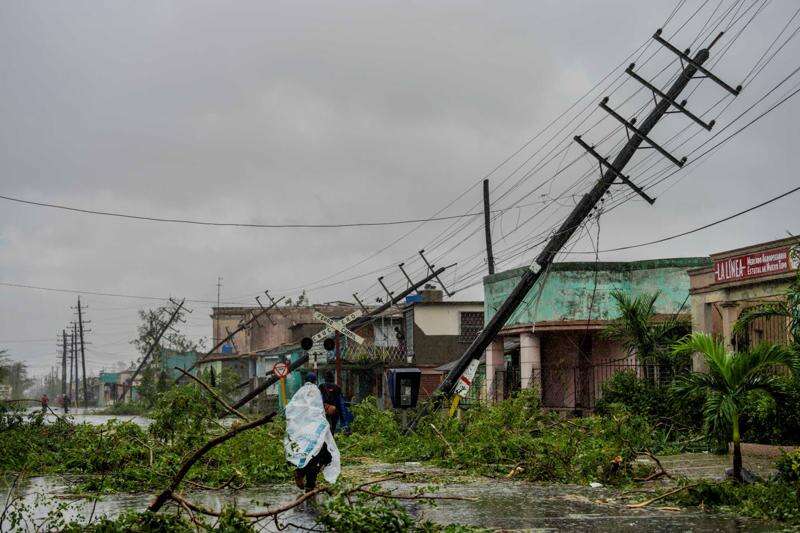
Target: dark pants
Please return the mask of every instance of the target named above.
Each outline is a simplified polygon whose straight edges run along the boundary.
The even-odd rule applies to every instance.
[[[338,413],[334,415],[325,415],[327,420],[328,421],[330,426],[331,432],[333,434],[335,433],[339,418]]]
[[[305,477],[305,491],[312,491],[316,486],[316,478],[321,469],[330,464],[332,457],[327,448],[327,444],[324,443],[319,452],[302,468],[297,470]]]

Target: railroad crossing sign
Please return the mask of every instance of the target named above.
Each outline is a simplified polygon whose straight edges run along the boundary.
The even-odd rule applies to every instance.
[[[318,358],[324,355],[329,351],[335,348],[333,339],[328,338],[333,332],[338,332],[350,339],[359,344],[363,344],[365,340],[361,337],[345,327],[350,322],[362,315],[361,311],[356,311],[338,320],[334,320],[316,311],[315,310],[314,317],[327,325],[327,326],[311,337],[302,339],[301,343],[301,347],[308,352],[310,358],[313,363],[313,368],[316,369],[318,365]]]
[[[285,378],[289,373],[289,366],[284,362],[277,362],[273,367],[273,371],[274,375],[280,379]]]
[[[348,323],[361,315],[361,311],[356,311],[339,320],[334,320],[315,310],[314,317],[328,326],[313,336],[312,339],[315,343],[327,337],[336,330],[348,338],[359,344],[363,344],[366,340],[345,327]]]

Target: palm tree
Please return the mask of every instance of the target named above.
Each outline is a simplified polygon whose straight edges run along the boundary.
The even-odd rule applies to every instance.
[[[707,334],[696,332],[676,344],[672,352],[679,356],[689,356],[697,352],[705,358],[709,372],[693,372],[677,379],[673,386],[674,392],[683,397],[705,396],[703,411],[707,430],[731,430],[733,446],[733,478],[741,482],[742,461],[740,443],[740,416],[749,391],[762,391],[774,397],[783,393],[784,381],[777,369],[784,368],[797,369],[797,362],[792,351],[784,346],[764,343],[746,352],[734,353],[727,351],[723,342]]]
[[[669,347],[689,331],[690,324],[676,314],[666,320],[659,319],[655,310],[655,304],[660,294],[659,292],[642,294],[633,298],[623,291],[616,290],[610,293],[616,302],[620,316],[606,327],[604,334],[607,338],[620,342],[631,356],[635,354],[640,362],[648,364],[671,364]]]

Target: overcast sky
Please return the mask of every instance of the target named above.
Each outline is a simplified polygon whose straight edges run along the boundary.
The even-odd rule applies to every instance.
[[[640,73],[664,86],[680,67],[672,54],[648,38],[673,12],[674,1],[400,2],[42,2],[21,0],[0,2],[0,162],[2,195],[75,207],[156,217],[254,223],[348,223],[428,218],[467,191],[440,215],[467,214],[480,199],[479,181],[636,51]],[[241,229],[146,222],[75,213],[0,200],[0,282],[151,297],[187,297],[194,312],[184,330],[192,336],[210,336],[209,312],[222,276],[222,301],[246,303],[265,289],[294,296],[305,286],[314,301],[347,300],[355,290],[372,302],[380,295],[371,272],[405,260],[411,272],[420,272],[415,252],[425,246],[438,264],[461,263],[443,277],[454,288],[479,281],[483,262],[480,217],[423,224],[334,229]],[[713,153],[655,186],[656,205],[633,201],[601,215],[600,249],[651,240],[702,225],[774,196],[798,184],[798,101],[791,100]],[[490,176],[497,209],[521,206],[495,215],[493,227],[501,270],[529,262],[538,248],[518,245],[557,224],[597,174],[578,180],[595,164],[585,157],[570,165],[582,152],[569,139],[578,132],[594,145],[608,132],[616,135],[600,147],[609,156],[624,136],[612,118],[590,129],[604,114],[595,101],[616,88],[609,103],[630,118],[650,97],[620,69],[601,86],[572,111],[587,110],[568,125],[569,114]],[[788,0],[687,0],[664,28],[679,49],[709,41],[721,28],[731,28],[711,52],[715,73],[734,86],[742,81],[794,13],[798,3]],[[56,364],[56,336],[71,319],[77,294],[0,286],[0,346],[39,373]],[[606,260],[702,255],[800,232],[798,195],[714,228],[663,244],[601,255]],[[792,39],[734,102],[713,82],[694,83],[688,107],[699,112],[719,103],[704,119],[724,110],[711,134],[679,115],[671,115],[652,134],[680,157],[707,140],[796,67],[798,44]],[[136,357],[130,344],[139,308],[159,301],[83,295],[91,325],[88,366],[94,370]],[[650,149],[630,175],[648,184],[673,171],[668,161]],[[796,85],[794,77],[770,96],[772,103]],[[387,283],[401,286],[398,270],[385,270]],[[717,140],[747,122],[762,106],[727,129]],[[479,284],[456,298],[482,298]],[[592,250],[592,243],[584,236],[572,250]],[[618,187],[610,204],[626,192]],[[544,206],[542,214],[522,224]]]

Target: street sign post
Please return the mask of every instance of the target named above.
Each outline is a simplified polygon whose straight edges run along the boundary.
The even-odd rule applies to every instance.
[[[277,362],[273,367],[273,373],[279,380],[283,406],[285,407],[287,403],[286,381],[285,379],[289,372],[289,365],[284,362]]]
[[[472,385],[479,363],[479,359],[473,359],[465,371],[459,378],[453,390],[454,394],[449,412],[449,416],[452,417],[457,408],[461,398],[466,398],[467,395]]]

